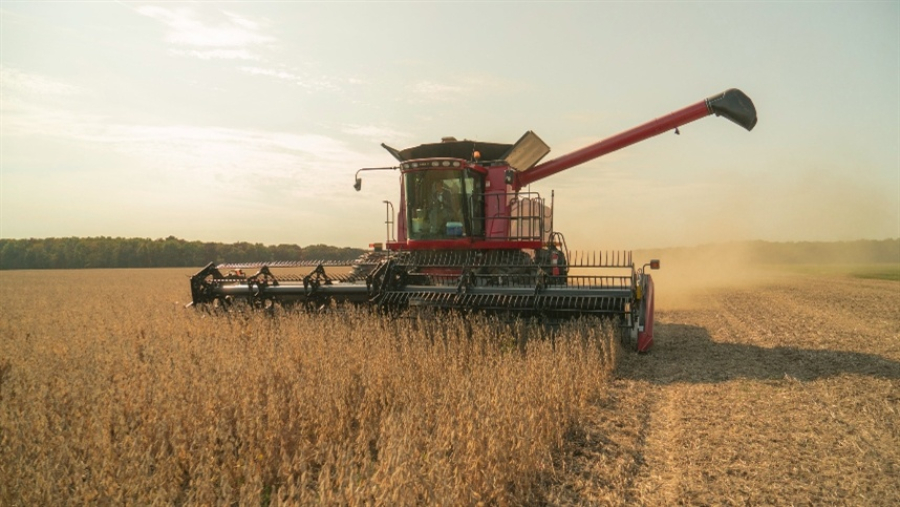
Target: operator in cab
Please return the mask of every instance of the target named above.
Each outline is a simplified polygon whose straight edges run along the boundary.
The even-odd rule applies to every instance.
[[[462,236],[462,224],[459,206],[460,195],[454,197],[454,193],[444,180],[437,179],[432,181],[427,219],[428,228],[431,235],[438,236]]]

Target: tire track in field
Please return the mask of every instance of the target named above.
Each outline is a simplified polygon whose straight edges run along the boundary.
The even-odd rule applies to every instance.
[[[657,402],[655,391],[640,387],[641,382],[625,379],[612,380],[607,396],[597,402],[590,424],[585,427],[583,433],[571,436],[564,452],[561,474],[550,488],[546,503],[553,505],[632,505],[636,503],[634,487],[637,474],[645,464],[644,450],[646,437],[649,433],[650,417]]]
[[[900,323],[900,285],[868,282],[857,284],[851,279],[818,279],[799,277],[763,287],[711,290],[697,294],[692,310],[659,310],[655,350],[648,355],[623,354],[617,380],[611,384],[609,401],[598,409],[594,453],[581,467],[583,483],[561,504],[652,505],[840,504],[873,505],[900,504],[900,417],[900,363],[897,352]]]
[[[709,445],[722,430],[723,419],[711,418],[710,413],[721,412],[712,400],[729,390],[733,372],[740,362],[743,368],[757,369],[764,361],[764,357],[753,353],[735,356],[732,350],[723,349],[717,341],[733,333],[723,332],[733,325],[732,313],[709,295],[698,296],[706,303],[702,309],[660,313],[658,348],[651,355],[634,358],[647,364],[632,371],[622,371],[626,375],[638,375],[646,378],[645,387],[653,393],[658,403],[645,408],[650,412],[644,450],[645,462],[634,482],[634,498],[640,505],[716,504],[717,499],[709,496],[707,486],[716,474],[711,466],[715,452]]]

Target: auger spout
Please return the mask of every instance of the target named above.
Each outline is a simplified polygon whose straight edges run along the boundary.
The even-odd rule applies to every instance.
[[[757,115],[752,100],[740,90],[734,88],[676,111],[555,159],[548,161],[516,174],[513,185],[516,191],[536,181],[668,131],[713,114],[724,117],[750,131],[757,124]]]

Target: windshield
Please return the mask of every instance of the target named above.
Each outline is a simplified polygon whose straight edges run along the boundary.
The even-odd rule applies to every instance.
[[[464,208],[466,200],[463,195],[471,196],[472,189],[464,189],[463,171],[458,170],[428,170],[405,173],[405,178],[408,215],[409,239],[448,239],[466,236],[469,228],[464,226],[465,218],[468,213]]]

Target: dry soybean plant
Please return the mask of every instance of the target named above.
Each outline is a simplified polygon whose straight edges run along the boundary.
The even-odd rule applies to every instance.
[[[322,313],[283,312],[274,317],[261,314],[209,315],[140,298],[129,300],[115,293],[132,289],[108,284],[102,297],[84,279],[85,299],[57,307],[45,296],[12,300],[6,292],[0,327],[0,505],[127,504],[424,504],[435,505],[543,503],[547,484],[555,480],[564,439],[584,423],[587,407],[605,391],[617,352],[610,325],[580,320],[551,331],[536,325],[477,316],[429,315],[392,319],[345,307]]]

